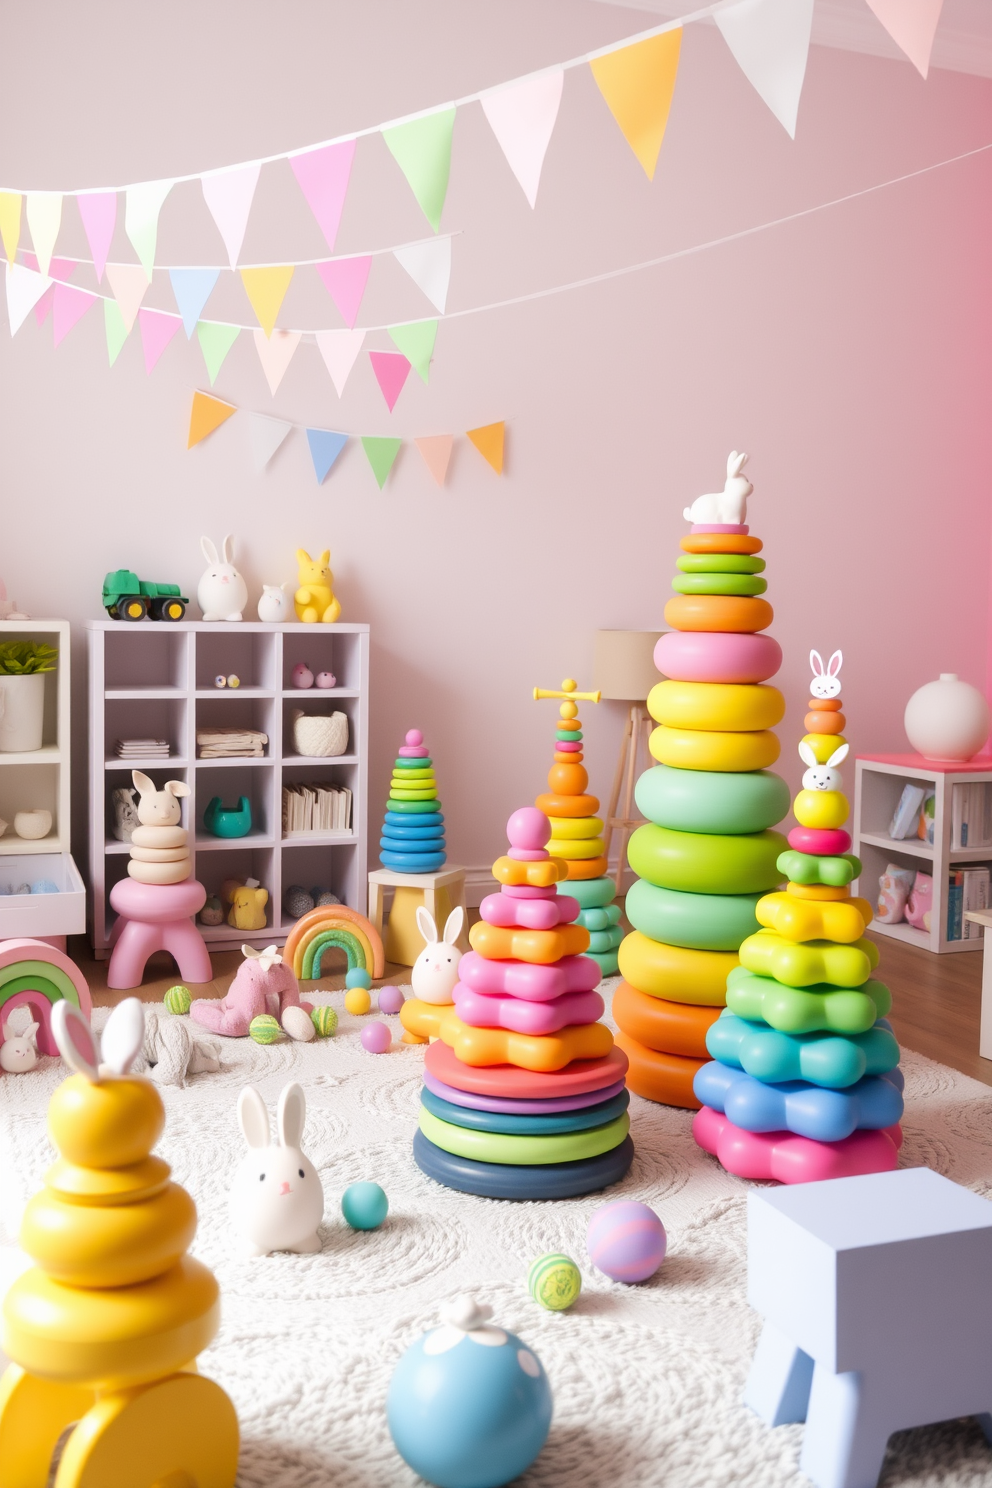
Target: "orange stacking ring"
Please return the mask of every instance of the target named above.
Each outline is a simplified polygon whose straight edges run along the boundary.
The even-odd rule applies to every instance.
[[[806,713],[804,720],[804,727],[808,733],[818,733],[822,735],[840,734],[845,726],[846,722],[845,716],[840,711],[826,711],[818,709]]]
[[[680,541],[680,548],[687,553],[729,553],[755,555],[763,549],[763,540],[743,534],[697,533],[684,536]]]
[[[755,633],[763,630],[772,624],[774,617],[772,606],[762,598],[732,596],[701,596],[678,595],[667,602],[664,612],[665,621],[675,629],[683,631]]]
[[[629,1066],[626,1078],[627,1088],[637,1094],[658,1103],[694,1110],[699,1109],[701,1104],[693,1093],[693,1082],[696,1072],[708,1061],[655,1051],[647,1048],[625,1033],[616,1034],[615,1043],[628,1057]]]
[[[850,887],[846,886],[841,887],[821,884],[804,884],[793,882],[788,882],[787,891],[793,897],[812,900],[836,902],[852,898]]]
[[[562,881],[565,885],[560,891],[567,894],[567,881],[574,881],[597,878],[606,876],[608,869],[608,861],[605,855],[590,859],[569,859],[567,880]]]
[[[677,1003],[650,996],[621,981],[614,991],[612,1005],[613,1016],[621,1029],[649,1049],[700,1059],[709,1059],[705,1041],[708,1029],[721,1014],[722,1008]]]
[[[593,816],[599,811],[599,799],[589,794],[565,795],[546,793],[537,797],[535,804],[538,810],[551,817],[564,817],[573,818]]]

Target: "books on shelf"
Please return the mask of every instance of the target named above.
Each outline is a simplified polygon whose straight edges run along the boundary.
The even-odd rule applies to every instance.
[[[284,837],[338,832],[347,833],[351,831],[352,791],[348,788],[315,784],[295,783],[290,786],[284,786],[282,792],[282,827]]]
[[[992,791],[988,783],[978,782],[955,783],[952,787],[952,817],[951,850],[992,847]]]
[[[990,893],[990,872],[988,867],[953,869],[949,876],[947,922],[947,940],[952,941],[984,938],[984,926],[963,919],[966,912],[988,909]]]
[[[242,757],[262,757],[269,738],[264,732],[250,729],[217,727],[198,729],[196,734],[197,750],[199,759]]]
[[[889,837],[894,840],[901,840],[909,837],[918,831],[920,811],[927,793],[924,787],[906,783],[889,827]]]

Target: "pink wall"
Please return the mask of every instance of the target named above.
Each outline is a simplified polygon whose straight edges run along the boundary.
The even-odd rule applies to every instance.
[[[901,708],[914,687],[948,669],[980,684],[986,675],[990,533],[987,440],[992,156],[984,155],[785,226],[604,285],[442,325],[429,389],[412,379],[390,417],[364,361],[339,403],[314,347],[302,347],[273,402],[247,336],[228,358],[215,391],[252,409],[363,433],[428,434],[508,419],[508,470],[502,482],[463,444],[440,494],[411,447],[381,496],[356,445],[318,490],[301,435],[255,475],[236,420],[193,454],[184,449],[191,388],[206,385],[198,350],[179,336],[147,379],[136,335],[108,371],[101,315],[92,311],[56,353],[31,317],[15,341],[0,340],[0,484],[8,516],[0,569],[22,604],[79,620],[97,614],[102,573],[119,564],[195,586],[201,533],[238,532],[241,565],[253,584],[292,578],[295,545],[331,546],[346,617],[369,619],[373,635],[373,829],[394,749],[406,726],[422,725],[435,752],[454,859],[480,866],[499,852],[507,813],[544,786],[555,714],[528,695],[572,672],[588,685],[596,627],[659,627],[687,501],[718,483],[730,447],[751,450],[752,528],[765,538],[790,712],[781,730],[790,775],[805,700],[807,650],[843,647],[850,738],[859,751],[902,747]],[[178,174],[299,145],[486,86],[640,29],[646,16],[573,0],[335,4],[173,1],[167,14],[108,0],[82,11],[55,4],[15,8],[5,19],[5,117],[19,125],[0,136],[0,181],[51,188]],[[751,90],[713,28],[688,30],[673,113],[654,184],[648,184],[584,69],[570,73],[536,212],[531,213],[476,105],[459,114],[444,227],[457,230],[449,309],[502,299],[720,237],[919,168],[992,140],[992,88],[987,81],[936,71],[925,84],[908,64],[813,48],[794,145]],[[424,220],[379,138],[361,141],[337,248],[345,252],[425,235]],[[323,242],[284,165],[263,175],[243,254],[251,260],[320,255]],[[164,262],[219,261],[220,244],[195,185],[175,189],[162,214],[159,255]],[[363,319],[426,314],[426,303],[389,262],[370,284]],[[587,722],[593,786],[606,795],[623,708],[604,704]],[[298,275],[284,309],[288,324],[336,323],[333,308]],[[211,311],[249,319],[239,287],[217,290]],[[68,205],[60,248],[86,253],[74,208]],[[148,303],[173,304],[165,282]]]

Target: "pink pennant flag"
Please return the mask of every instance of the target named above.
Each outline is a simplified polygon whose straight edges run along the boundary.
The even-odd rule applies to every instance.
[[[324,330],[316,332],[316,342],[339,397],[343,395],[345,385],[363,344],[365,333],[362,329],[354,330]]]
[[[116,192],[80,193],[76,198],[80,215],[93,258],[98,282],[102,280],[116,225],[117,197]]]
[[[55,285],[51,283],[33,306],[37,325],[42,326],[53,308]],[[70,279],[76,266],[74,261],[64,259],[54,258],[50,262],[49,277],[62,281]],[[40,272],[38,258],[29,251],[23,251],[22,258],[27,268],[35,272]]]
[[[166,347],[176,334],[182,323],[181,318],[146,308],[138,310],[138,320],[144,355],[146,374],[150,374]]]
[[[514,84],[482,94],[482,108],[499,144],[531,207],[535,207],[540,177],[544,159],[557,118],[563,87],[563,70],[558,68]]]
[[[73,286],[57,282],[53,287],[53,343],[56,348],[69,332],[96,301],[97,296]]]
[[[273,397],[281,382],[301,340],[302,331],[273,330],[270,338],[266,336],[264,329],[260,327],[254,331],[254,340],[261,364]]]
[[[35,304],[34,311],[36,318],[36,322],[40,327],[44,323],[54,304],[55,285],[51,284]]]
[[[120,309],[122,318],[129,335],[132,329],[144,296],[150,286],[148,278],[143,267],[139,264],[126,263],[122,264],[112,263],[107,266],[106,273],[109,285]]]
[[[888,33],[925,79],[927,77],[934,37],[941,12],[943,0],[866,0],[869,6]]]
[[[372,260],[371,254],[357,257],[330,260],[316,265],[319,274],[349,329],[353,329],[366,286]]]
[[[444,435],[416,438],[414,442],[437,485],[443,488],[453,445],[453,435]]]
[[[390,412],[392,412],[411,368],[411,363],[406,357],[398,353],[371,351],[369,355],[373,370]]]
[[[352,139],[290,157],[290,164],[303,193],[331,249],[333,248],[340,221],[356,148],[356,139]]]
[[[231,268],[235,267],[241,250],[254,194],[260,173],[260,164],[254,164],[235,169],[206,174],[201,177],[201,185],[205,201],[225,244]]]

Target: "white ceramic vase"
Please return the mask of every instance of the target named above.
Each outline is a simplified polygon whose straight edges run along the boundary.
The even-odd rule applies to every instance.
[[[907,704],[904,717],[904,727],[911,745],[922,757],[939,762],[961,762],[971,759],[987,740],[992,720],[987,699],[977,688],[960,680],[956,674],[944,673],[937,681],[926,684],[914,693]]]
[[[0,752],[30,752],[42,748],[45,689],[45,676],[42,672],[24,675],[0,675]]]

